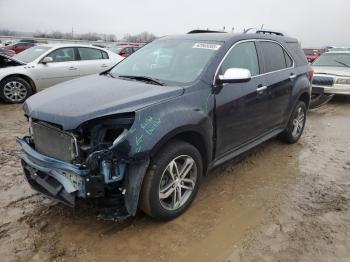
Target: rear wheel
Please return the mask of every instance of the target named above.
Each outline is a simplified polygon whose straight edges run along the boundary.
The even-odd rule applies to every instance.
[[[306,106],[304,102],[303,101],[299,101],[294,109],[294,110],[289,121],[286,129],[280,134],[279,138],[283,141],[290,144],[295,143],[299,140],[303,132],[305,126],[306,120]]]
[[[7,103],[21,103],[25,101],[32,93],[32,89],[29,83],[22,78],[18,77],[10,77],[3,80],[0,84],[0,97]]]
[[[162,220],[170,220],[182,214],[190,205],[194,199],[198,191],[203,170],[203,166],[201,156],[197,149],[190,144],[182,141],[173,141],[167,145],[164,149],[159,152],[153,160],[149,170],[145,177],[141,193],[140,206],[143,211],[154,218]]]

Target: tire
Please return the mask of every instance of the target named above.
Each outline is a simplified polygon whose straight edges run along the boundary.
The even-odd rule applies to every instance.
[[[180,215],[188,209],[197,194],[203,172],[203,165],[202,158],[198,150],[190,144],[179,140],[174,140],[166,145],[154,158],[146,175],[142,186],[140,202],[140,208],[148,215],[156,219],[165,221],[173,219]],[[177,201],[180,195],[182,196],[181,201]],[[189,172],[183,172],[181,177],[181,169]],[[173,170],[173,176],[169,171]],[[178,171],[176,173],[176,166]],[[171,178],[174,176],[175,180]],[[188,168],[183,168],[185,166]]]
[[[334,96],[333,94],[325,94],[321,93],[323,94],[312,94],[309,108],[312,109],[314,109],[320,107],[325,104],[329,102]]]
[[[8,77],[0,83],[0,96],[4,102],[9,103],[15,104],[18,103],[23,103],[31,94],[32,96],[32,87],[27,81],[20,77]]]
[[[303,132],[305,126],[306,120],[306,111],[307,111],[305,103],[302,101],[298,101],[298,102],[294,109],[287,126],[285,130],[279,135],[280,140],[287,143],[292,144],[297,142],[300,138]]]

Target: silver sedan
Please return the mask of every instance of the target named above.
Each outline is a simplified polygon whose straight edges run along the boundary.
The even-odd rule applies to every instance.
[[[11,103],[21,103],[32,94],[59,83],[79,77],[91,74],[100,73],[110,68],[122,60],[123,57],[105,49],[87,45],[45,45],[35,46],[20,53],[12,58],[0,56],[0,98],[6,102]]]

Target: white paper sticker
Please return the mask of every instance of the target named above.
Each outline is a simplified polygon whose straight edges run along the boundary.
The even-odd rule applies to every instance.
[[[213,50],[217,50],[222,46],[217,44],[216,44],[200,43],[195,43],[192,48],[206,49]]]

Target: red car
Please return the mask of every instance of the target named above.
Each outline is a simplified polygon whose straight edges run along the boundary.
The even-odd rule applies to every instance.
[[[11,57],[15,55],[16,55],[15,51],[11,50],[3,49],[5,48],[0,48],[0,54]]]
[[[321,55],[325,52],[325,49],[315,48],[306,48],[302,50],[304,51],[304,53],[306,56],[309,62],[311,63],[315,60]]]
[[[25,50],[34,46],[35,45],[34,43],[24,42],[18,42],[18,43],[11,45],[10,45],[3,47],[3,49],[12,50],[17,54]]]
[[[133,53],[141,47],[138,45],[134,45],[126,44],[124,45],[119,45],[115,47],[116,46],[109,47],[108,49],[117,54],[124,57],[127,57]]]

